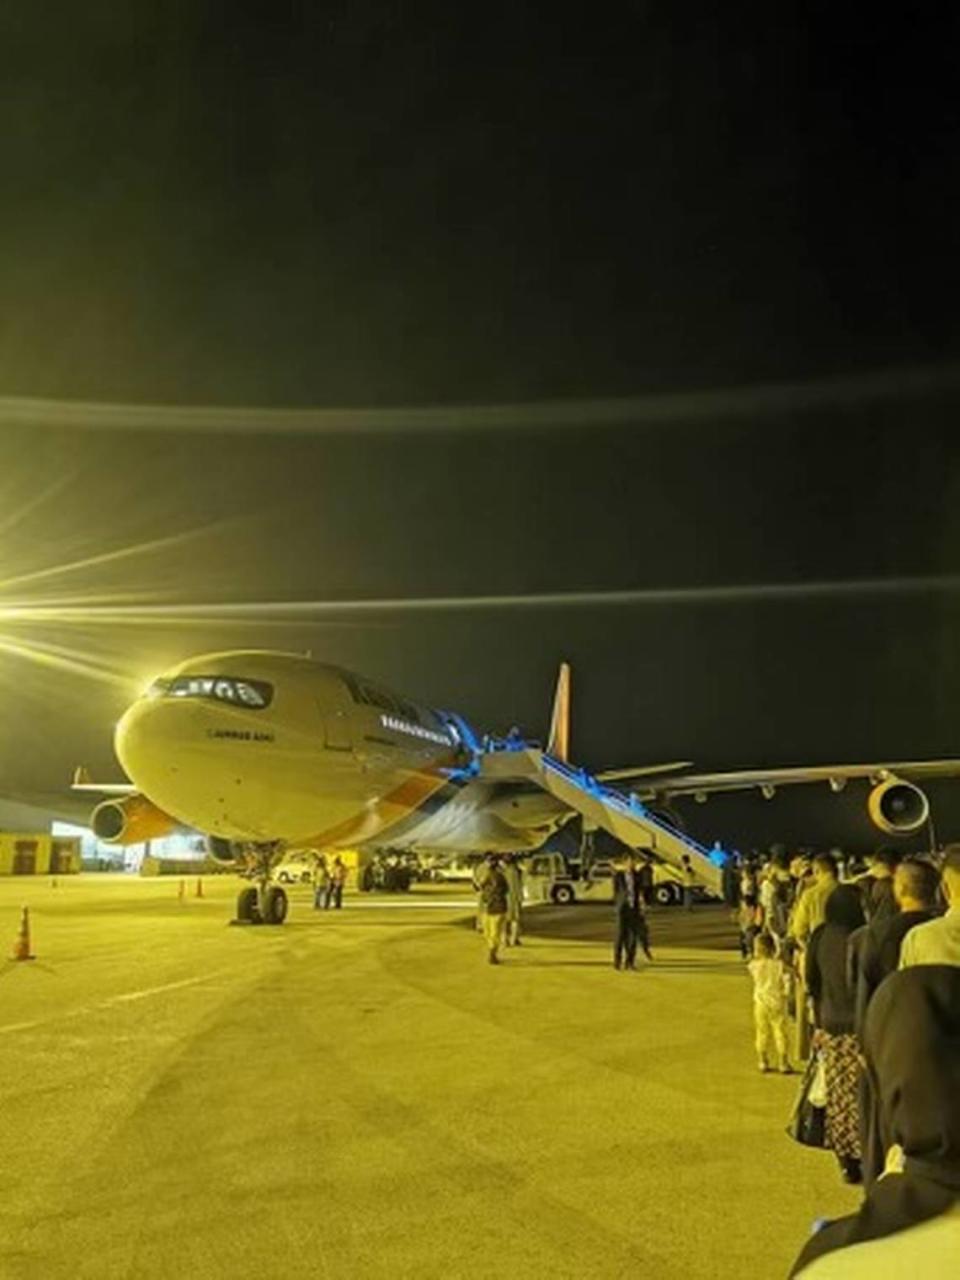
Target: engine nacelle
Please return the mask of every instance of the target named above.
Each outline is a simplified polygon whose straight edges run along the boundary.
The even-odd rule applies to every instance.
[[[906,835],[918,831],[927,823],[930,811],[928,797],[919,787],[896,777],[890,777],[878,784],[870,793],[868,800],[868,810],[871,820],[878,829],[888,835]]]
[[[179,826],[177,820],[157,807],[145,797],[137,793],[120,799],[107,799],[95,808],[91,816],[90,825],[97,838],[105,843],[123,845],[137,844],[168,835]]]
[[[241,856],[241,848],[235,843],[222,837],[208,836],[206,842],[207,851],[210,857],[219,864],[227,866],[235,864]]]

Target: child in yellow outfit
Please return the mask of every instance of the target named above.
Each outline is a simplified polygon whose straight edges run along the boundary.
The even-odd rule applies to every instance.
[[[775,1050],[779,1070],[786,1075],[792,1072],[787,1050],[789,1013],[790,977],[785,964],[777,955],[773,938],[768,933],[759,933],[754,940],[753,957],[747,966],[754,984],[753,999],[755,1040],[759,1069],[763,1072],[771,1071],[770,1049]]]

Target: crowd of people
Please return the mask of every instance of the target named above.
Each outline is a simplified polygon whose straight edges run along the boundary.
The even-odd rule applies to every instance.
[[[341,909],[344,889],[348,876],[348,869],[340,855],[335,855],[329,863],[326,855],[320,854],[315,861],[313,877],[314,909]]]
[[[803,1070],[803,1089],[823,1113],[822,1145],[833,1151],[845,1181],[865,1184],[861,1210],[845,1218],[819,1223],[790,1274],[805,1280],[882,1275],[960,1276],[960,847],[957,843],[938,856],[906,857],[882,847],[864,865],[831,852],[790,856],[778,847],[766,858],[729,859],[724,871],[724,897],[739,927],[740,949],[752,980],[755,1046],[759,1071],[791,1074]],[[499,964],[501,949],[522,945],[523,867],[519,855],[491,855],[476,865],[477,922],[490,964]],[[623,852],[612,877],[613,963],[617,970],[635,969],[639,950],[652,961],[646,910],[651,901],[652,867],[642,853]],[[318,867],[315,906],[339,908],[347,869],[338,857]],[[687,874],[685,899],[692,906],[694,877]]]
[[[792,1272],[806,1280],[877,1274],[896,1257],[908,1259],[919,1275],[960,1274],[960,845],[951,845],[938,857],[902,857],[883,847],[862,867],[829,853],[791,858],[780,848],[761,863],[751,858],[725,869],[725,896],[739,923],[741,949],[752,978],[756,1052],[760,1071],[792,1072],[806,1062],[804,1086],[824,1109],[823,1144],[833,1151],[845,1181],[866,1185],[862,1210],[815,1233]],[[907,1274],[890,1268],[881,1274]]]

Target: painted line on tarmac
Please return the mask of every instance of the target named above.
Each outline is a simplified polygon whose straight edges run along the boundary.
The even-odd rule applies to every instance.
[[[476,898],[468,899],[450,899],[442,901],[421,901],[417,900],[395,901],[345,902],[343,910],[386,909],[402,909],[406,910],[460,908],[467,907],[476,908]],[[324,914],[335,915],[335,911],[327,910]],[[318,915],[324,910],[318,908]]]
[[[218,975],[207,973],[195,977],[159,986],[121,994],[107,999],[99,1003],[94,1007],[101,1008],[111,1007],[119,1003],[130,1002],[146,998],[169,991],[195,985]]]
[[[221,975],[215,972],[205,974],[155,987],[125,993],[105,999],[94,1004],[52,1015],[47,1018],[5,1025],[0,1026],[0,1035],[9,1034],[37,1029],[58,1021],[71,1019],[87,1015],[96,1011],[111,1008],[119,1004],[128,1003],[207,982]]]

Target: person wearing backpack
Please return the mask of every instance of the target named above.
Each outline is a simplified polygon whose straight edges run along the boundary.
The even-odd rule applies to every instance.
[[[491,854],[487,862],[488,869],[480,889],[480,897],[482,908],[483,932],[488,950],[488,960],[490,964],[500,964],[499,951],[503,943],[507,916],[509,892],[508,882],[501,869],[500,857]]]

